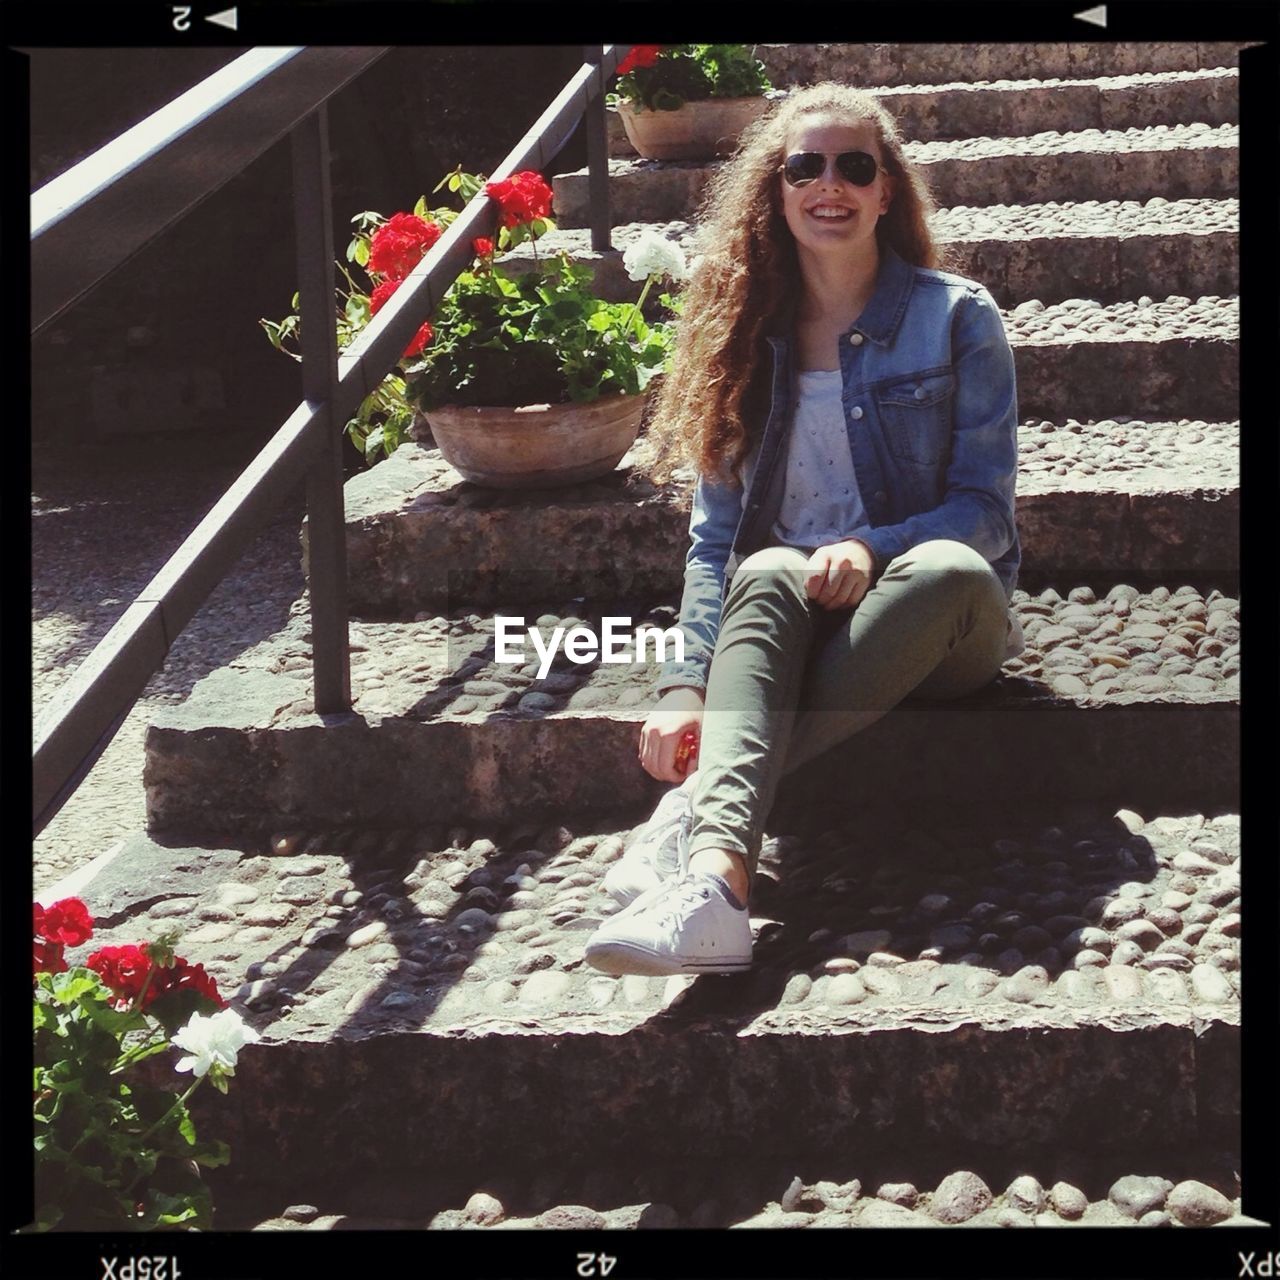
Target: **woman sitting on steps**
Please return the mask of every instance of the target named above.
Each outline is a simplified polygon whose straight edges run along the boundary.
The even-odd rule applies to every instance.
[[[656,779],[681,782],[678,746],[688,732],[697,738],[697,769],[665,797],[604,884],[625,907],[596,930],[585,951],[589,964],[613,974],[728,973],[750,966],[752,941],[747,905],[766,820],[781,777],[874,722],[908,696],[948,700],[989,684],[1022,643],[1009,603],[1021,557],[1014,517],[1017,417],[1013,360],[993,298],[981,285],[937,269],[939,256],[926,222],[932,202],[891,117],[865,92],[829,82],[800,91],[752,126],[710,190],[698,240],[704,251],[687,291],[675,364],[661,391],[653,428],[661,479],[682,459],[697,467],[681,615],[686,657],[663,668],[657,705],[640,731],[639,764]],[[865,800],[856,773],[830,802],[843,815]]]

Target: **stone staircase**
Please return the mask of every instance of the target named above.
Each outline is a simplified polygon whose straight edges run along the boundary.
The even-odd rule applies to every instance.
[[[696,981],[605,977],[583,966],[581,944],[610,907],[597,882],[661,790],[635,767],[635,740],[653,696],[649,669],[557,662],[547,674],[494,661],[494,613],[546,626],[618,616],[667,626],[677,614],[689,495],[642,480],[643,441],[607,480],[535,495],[486,492],[464,482],[424,440],[347,483],[355,708],[347,717],[312,714],[306,602],[282,631],[207,678],[147,733],[148,829],[87,888],[107,940],[133,941],[161,918],[191,923],[182,945],[234,991],[264,1040],[244,1054],[233,1092],[198,1118],[231,1143],[238,1177],[287,1168],[291,1199],[348,1196],[353,1183],[431,1185],[446,1202],[511,1169],[559,1170],[561,1195],[580,1195],[591,1170],[620,1163],[671,1175],[670,1203],[696,1202],[721,1167],[774,1165],[824,1178],[891,1149],[1006,1178],[1011,1151],[1046,1188],[1068,1167],[1102,1189],[1121,1174],[1189,1168],[1199,1150],[1231,1164],[1239,1146],[1238,477],[1235,45],[763,46],[775,84],[833,76],[882,89],[933,184],[951,267],[985,282],[1002,308],[1015,356],[1022,416],[1018,515],[1026,560],[1016,601],[1028,646],[992,689],[953,705],[907,705],[823,758],[803,785],[785,782],[762,859],[752,974]],[[691,245],[695,202],[711,164],[638,161],[611,123],[611,197],[619,247],[651,223]],[[587,246],[585,172],[554,177],[559,230],[542,243],[596,266],[600,281],[627,297],[619,249],[597,256]]]

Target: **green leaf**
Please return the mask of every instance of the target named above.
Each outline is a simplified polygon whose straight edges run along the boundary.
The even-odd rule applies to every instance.
[[[205,1144],[193,1157],[200,1166],[211,1168],[225,1166],[230,1162],[230,1148],[226,1142],[219,1140],[215,1140]]]
[[[370,259],[370,248],[369,241],[362,237],[356,243],[354,258],[358,265],[362,267],[366,267]]]
[[[428,208],[425,195],[418,198],[413,207],[413,212],[417,217],[426,219],[428,212]]]
[[[99,986],[99,981],[96,975],[74,968],[55,976],[53,996],[63,1005],[77,1004],[81,997]]]
[[[88,1019],[103,1030],[117,1037],[121,1037],[129,1031],[144,1030],[147,1025],[145,1016],[141,1011],[127,1010],[117,1010],[89,996],[84,996],[78,1003]]]
[[[371,317],[371,305],[368,297],[360,294],[353,294],[348,298],[344,311],[345,316],[349,323],[356,327],[362,327],[368,324]]]

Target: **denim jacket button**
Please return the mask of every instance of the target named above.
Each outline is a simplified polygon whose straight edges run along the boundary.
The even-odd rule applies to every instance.
[[[849,341],[851,345],[858,346],[862,344],[864,340],[863,335],[856,332],[850,335]]]
[[[925,398],[926,392],[923,387],[917,387],[914,392],[914,397],[918,400],[922,400]]]
[[[859,406],[855,406],[850,410],[850,416],[857,421],[863,417],[863,409]]]

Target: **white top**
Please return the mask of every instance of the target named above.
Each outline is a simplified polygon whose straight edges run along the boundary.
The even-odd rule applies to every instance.
[[[817,370],[798,373],[799,395],[788,446],[784,492],[779,514],[771,532],[776,545],[791,546],[808,551],[852,537],[871,528],[853,469],[842,399],[842,376],[840,370]]]
[[[856,536],[871,528],[853,469],[842,399],[843,388],[841,371],[799,371],[799,397],[788,445],[785,486],[780,512],[772,528],[772,544],[794,547],[808,554],[818,548]],[[1010,608],[1005,658],[1015,657],[1024,651],[1025,642],[1017,614]]]

